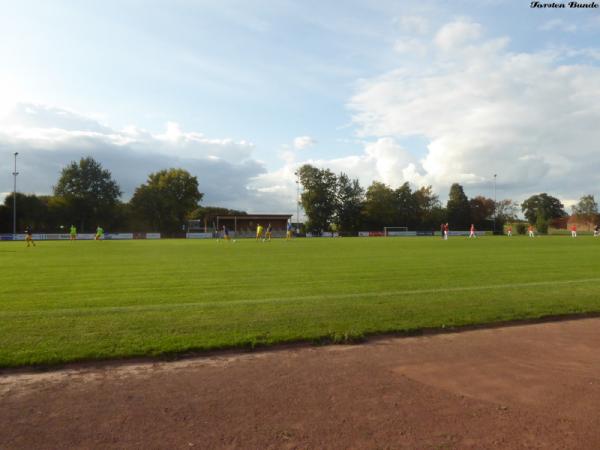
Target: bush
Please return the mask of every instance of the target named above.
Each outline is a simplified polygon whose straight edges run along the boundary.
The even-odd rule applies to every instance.
[[[549,221],[544,217],[542,215],[538,215],[538,217],[536,223],[536,228],[538,233],[543,234],[547,234],[548,232],[549,225]]]
[[[528,226],[524,223],[518,223],[516,226],[516,230],[518,234],[522,235],[526,234]]]

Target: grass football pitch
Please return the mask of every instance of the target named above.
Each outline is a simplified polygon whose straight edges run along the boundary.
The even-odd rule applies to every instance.
[[[0,367],[62,363],[70,361],[155,355],[233,347],[246,347],[296,341],[348,341],[372,334],[488,323],[565,314],[600,311],[600,239],[584,236],[574,239],[566,237],[523,238],[487,237],[471,240],[458,236],[444,242],[439,238],[363,238],[275,240],[271,242],[198,240],[39,242],[36,248],[27,248],[23,242],[0,242]]]

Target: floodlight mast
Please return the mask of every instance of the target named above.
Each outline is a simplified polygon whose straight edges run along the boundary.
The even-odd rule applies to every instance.
[[[496,193],[496,184],[497,174],[494,174],[494,206],[493,225],[493,231],[495,234],[496,230],[496,216],[497,212]]]
[[[296,203],[297,209],[296,219],[297,218],[296,226],[299,230],[299,219],[300,199],[300,182],[299,175],[300,177],[299,170],[295,172],[296,177],[297,191]]]
[[[16,194],[17,180],[17,176],[19,173],[17,171],[17,160],[18,152],[14,152],[14,170],[12,174],[14,179],[13,194],[13,240],[15,240],[16,236]]]

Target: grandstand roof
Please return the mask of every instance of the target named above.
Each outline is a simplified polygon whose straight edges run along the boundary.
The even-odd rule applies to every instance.
[[[242,219],[254,220],[275,219],[284,219],[286,220],[291,218],[293,214],[241,214],[239,215],[221,215],[215,216],[219,219],[231,219],[235,218]]]

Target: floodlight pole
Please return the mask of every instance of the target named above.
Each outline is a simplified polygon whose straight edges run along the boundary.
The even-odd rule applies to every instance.
[[[496,184],[497,174],[494,174],[494,207],[493,226],[493,230],[495,234],[496,228],[496,213],[497,209],[496,198]]]
[[[19,173],[17,171],[17,160],[18,152],[14,152],[14,170],[12,174],[14,178],[13,195],[13,241],[16,237],[16,194],[17,180],[17,176]]]
[[[296,203],[297,209],[297,216],[296,214],[297,220],[297,228],[299,228],[299,215],[300,195],[300,187],[299,174],[299,170],[295,172],[296,177],[297,191]]]

